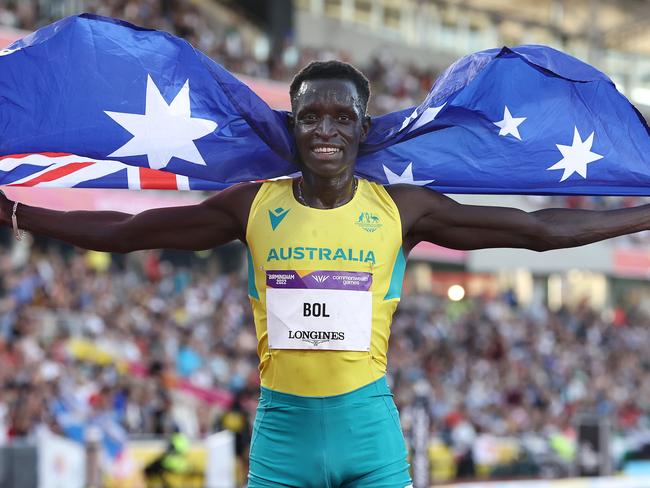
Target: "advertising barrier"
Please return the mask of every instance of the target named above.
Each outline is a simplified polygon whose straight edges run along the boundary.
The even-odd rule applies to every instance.
[[[546,480],[526,481],[522,480],[510,481],[477,482],[457,484],[436,485],[436,488],[646,488],[650,487],[650,476],[645,476],[641,477],[617,477],[595,478],[577,478],[557,480]]]
[[[36,467],[37,463],[37,450],[31,441],[18,440],[10,445],[0,446],[0,487],[5,488],[38,488],[38,475]]]
[[[234,435],[228,431],[223,431],[212,435],[201,441],[191,442],[186,456],[187,468],[181,473],[166,473],[163,480],[168,488],[236,488],[235,477],[235,458]],[[120,460],[111,472],[107,473],[103,481],[105,488],[145,488],[147,484],[144,471],[146,467],[156,460],[166,449],[169,441],[159,438],[148,440],[132,440],[128,442]],[[76,488],[78,485],[57,485],[55,487]],[[155,484],[158,480],[150,480]],[[54,488],[53,484],[46,488]]]
[[[205,484],[206,488],[236,488],[235,476],[236,472],[235,457],[235,437],[233,433],[229,431],[222,431],[211,436],[206,439],[207,461],[205,476]]]
[[[86,484],[86,456],[84,448],[78,443],[51,433],[44,433],[39,438],[37,448],[38,482],[38,488],[84,488]]]
[[[31,439],[17,439],[8,445],[0,446],[0,487],[5,488],[84,488],[86,484],[86,454],[83,446],[75,442],[44,430],[38,434],[35,442]]]
[[[121,462],[117,464],[111,472],[107,473],[104,479],[104,487],[109,488],[145,488],[147,484],[144,474],[145,468],[162,454],[166,449],[167,441],[162,439],[128,441],[125,451],[121,456]],[[202,442],[190,445],[186,456],[189,466],[185,473],[181,474],[170,473],[163,476],[168,488],[203,488],[206,462],[206,449]]]

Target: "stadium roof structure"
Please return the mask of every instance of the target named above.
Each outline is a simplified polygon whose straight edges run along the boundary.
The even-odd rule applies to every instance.
[[[560,42],[573,41],[583,41],[604,48],[640,54],[650,53],[650,15],[647,2],[640,0],[573,0],[569,2],[554,0],[520,0],[516,2],[503,0],[375,0],[296,0],[295,4],[300,9],[322,14],[323,16],[358,23],[379,26],[386,30],[408,30],[412,18],[425,19],[431,15],[440,17],[441,23],[450,26],[456,25],[474,32],[484,29],[495,29],[505,44],[531,43],[530,37],[540,37],[539,43],[555,44],[551,42],[543,42],[543,38]]]

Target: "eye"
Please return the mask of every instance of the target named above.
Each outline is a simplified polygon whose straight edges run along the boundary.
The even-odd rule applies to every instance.
[[[317,121],[317,118],[315,114],[313,113],[306,113],[300,117],[300,120],[305,123],[313,123]]]
[[[351,119],[351,117],[347,114],[342,113],[338,115],[337,118],[340,122],[349,122]]]

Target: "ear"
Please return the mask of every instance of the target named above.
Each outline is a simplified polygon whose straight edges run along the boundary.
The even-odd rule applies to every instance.
[[[294,131],[293,130],[295,126],[295,121],[294,116],[292,112],[285,112],[286,116],[287,127],[288,127],[290,131]]]
[[[364,142],[367,137],[371,127],[371,117],[369,116],[365,116],[362,122],[362,128],[361,133],[360,142]]]

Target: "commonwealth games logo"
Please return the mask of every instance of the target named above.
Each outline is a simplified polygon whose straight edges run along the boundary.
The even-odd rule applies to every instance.
[[[330,278],[326,275],[312,275],[313,279],[317,282],[322,284],[323,283]]]
[[[374,232],[378,229],[384,225],[380,222],[380,218],[374,214],[370,212],[361,212],[355,224],[363,229],[368,232]]]

